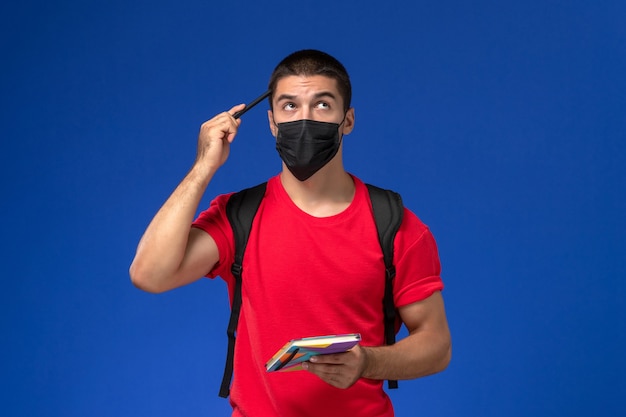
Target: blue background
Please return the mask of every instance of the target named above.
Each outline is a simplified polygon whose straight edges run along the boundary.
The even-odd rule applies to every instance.
[[[345,140],[346,168],[366,181],[402,192],[405,203],[432,228],[438,241],[446,286],[444,294],[454,343],[453,361],[443,374],[402,383],[391,395],[399,416],[502,416],[625,415],[626,260],[626,1],[474,1],[338,2],[66,1],[23,1],[0,5],[1,75],[0,79],[2,256],[0,408],[6,416],[189,416],[228,415],[228,402],[217,397],[225,353],[228,304],[224,282],[205,280],[162,295],[145,294],[131,285],[127,273],[137,242],[150,219],[193,163],[199,124],[220,112],[264,92],[270,73],[280,59],[299,48],[319,48],[336,56],[347,66],[353,82],[356,128]],[[254,185],[281,170],[266,120],[266,102],[245,115],[230,158],[209,187],[202,207],[216,194]]]

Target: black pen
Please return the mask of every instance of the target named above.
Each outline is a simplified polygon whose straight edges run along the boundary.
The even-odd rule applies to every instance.
[[[241,110],[235,113],[233,116],[236,119],[240,118],[241,116],[249,110],[271,94],[271,90],[267,90],[267,91],[257,98],[248,104]]]

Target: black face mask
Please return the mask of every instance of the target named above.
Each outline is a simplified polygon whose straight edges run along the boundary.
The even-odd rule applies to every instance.
[[[276,148],[282,160],[293,175],[300,181],[305,181],[327,164],[338,152],[340,145],[339,128],[340,124],[315,121],[306,119],[277,124]]]

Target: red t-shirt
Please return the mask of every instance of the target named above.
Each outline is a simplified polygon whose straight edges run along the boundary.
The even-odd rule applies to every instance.
[[[234,375],[230,398],[234,416],[274,417],[337,416],[394,416],[391,402],[382,387],[383,381],[362,378],[347,390],[333,387],[307,371],[266,373],[264,364],[290,339],[328,334],[361,333],[363,346],[384,346],[384,330],[382,308],[385,272],[367,188],[360,180],[354,177],[356,189],[353,201],[342,213],[318,219],[300,210],[291,200],[277,175],[269,180],[266,193],[253,224],[243,263],[242,308],[238,326],[234,363]],[[394,242],[394,261],[397,273],[394,283],[394,300],[398,308],[424,299],[443,287],[436,244],[428,228],[409,210],[405,209],[403,222]],[[225,206],[229,195],[221,195],[216,198],[193,224],[213,236],[219,250],[219,262],[207,276],[219,276],[227,282],[231,299],[234,280],[230,271],[234,251],[233,234],[225,213]]]

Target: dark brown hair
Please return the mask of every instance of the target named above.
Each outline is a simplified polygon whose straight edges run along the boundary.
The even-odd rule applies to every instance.
[[[336,59],[330,55],[321,51],[310,49],[295,52],[286,57],[276,67],[271,75],[268,88],[273,92],[269,98],[270,108],[272,108],[273,93],[279,80],[285,77],[294,75],[299,76],[305,76],[322,75],[336,80],[338,89],[343,99],[344,107],[344,112],[350,108],[351,98],[351,85],[348,73],[343,65]]]

